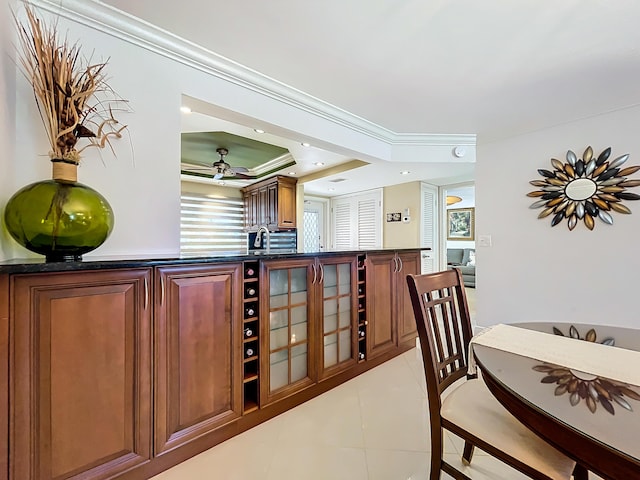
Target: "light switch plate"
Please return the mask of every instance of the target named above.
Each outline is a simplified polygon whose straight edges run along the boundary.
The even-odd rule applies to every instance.
[[[478,238],[478,245],[482,247],[491,247],[492,245],[492,240],[491,235],[479,235]]]

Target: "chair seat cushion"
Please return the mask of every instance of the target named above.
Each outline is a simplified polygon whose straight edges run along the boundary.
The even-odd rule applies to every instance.
[[[569,479],[576,463],[541,439],[521,423],[502,406],[489,391],[483,381],[479,379],[473,379],[463,383],[444,398],[441,410],[441,416],[448,421],[477,437],[484,440],[498,449],[554,479]]]

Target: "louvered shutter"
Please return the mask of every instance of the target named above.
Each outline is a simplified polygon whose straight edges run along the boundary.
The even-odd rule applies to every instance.
[[[378,231],[379,217],[379,209],[375,208],[379,205],[379,200],[370,197],[368,198],[357,199],[357,229],[358,249],[372,249],[380,247]]]
[[[354,249],[369,249],[382,248],[382,209],[381,204],[382,190],[378,190],[363,194],[334,197],[331,202],[332,206],[333,248],[337,250]]]
[[[437,187],[423,183],[421,186],[421,247],[431,248],[422,252],[421,257],[421,274],[437,272],[437,260],[439,256],[438,240],[437,205],[438,192]]]
[[[352,205],[350,199],[336,200],[332,206],[334,225],[333,231],[334,235],[333,248],[337,250],[343,250],[352,248],[351,242],[354,237],[355,231],[352,231],[352,221],[351,217]]]

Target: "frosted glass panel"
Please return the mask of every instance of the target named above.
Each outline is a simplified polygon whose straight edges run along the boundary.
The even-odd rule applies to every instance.
[[[335,299],[325,300],[323,308],[324,308],[323,313],[324,314],[323,321],[323,332],[326,333],[337,329],[337,305]]]
[[[291,308],[291,323],[294,324],[306,323],[307,319],[307,306],[301,306],[299,307],[295,307]]]
[[[324,271],[324,277],[323,282],[325,287],[332,286],[336,286],[337,282],[337,273],[336,265],[323,265],[322,267]]]
[[[285,327],[276,329],[270,331],[270,349],[277,349],[288,345],[288,329],[285,325]]]
[[[348,327],[351,323],[351,297],[343,297],[338,299],[339,310],[340,314],[339,315],[339,327],[344,328]]]
[[[307,300],[307,292],[305,291],[300,291],[302,292],[293,293],[292,291],[291,298],[291,303],[292,305],[297,304],[306,304]]]
[[[330,297],[334,297],[336,296],[338,291],[336,286],[325,286],[324,289],[323,296],[326,298]]]
[[[291,348],[291,382],[297,381],[307,377],[307,344],[303,344]]]
[[[338,264],[339,284],[339,294],[346,294],[350,293],[351,289],[351,264]]]
[[[302,268],[298,268],[290,269],[291,275],[291,292],[302,292],[307,290],[307,271],[306,266]]]
[[[288,384],[288,350],[282,350],[284,351],[277,352],[270,355],[270,390],[273,391]]]
[[[288,282],[288,271],[284,269],[278,270],[270,270],[269,292],[270,296],[281,295],[286,295],[289,289]]]
[[[277,311],[270,312],[270,329],[276,329],[288,326],[288,310],[281,310]]]
[[[300,324],[292,325],[291,330],[291,343],[301,342],[302,341],[306,341],[307,337],[307,324],[305,323]]]
[[[351,330],[346,330],[339,333],[339,361],[342,362],[347,360],[351,358]]]
[[[324,337],[324,367],[326,368],[334,365],[338,363],[337,359],[338,355],[337,334],[332,334]]]
[[[270,296],[269,300],[270,302],[270,308],[276,308],[286,306],[288,303],[288,296],[287,294],[283,294],[281,295],[276,295]]]

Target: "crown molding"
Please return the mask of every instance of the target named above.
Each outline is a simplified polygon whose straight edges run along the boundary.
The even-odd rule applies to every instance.
[[[397,133],[383,127],[285,84],[151,24],[97,0],[28,0],[29,3],[41,9],[130,43],[175,61],[283,103],[377,140],[393,145],[429,146],[476,145],[476,134],[409,134]]]

